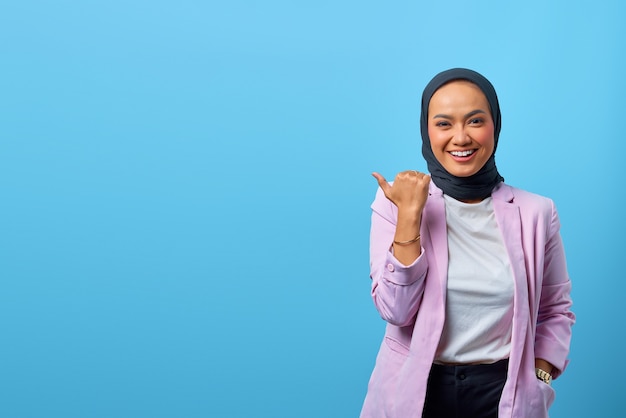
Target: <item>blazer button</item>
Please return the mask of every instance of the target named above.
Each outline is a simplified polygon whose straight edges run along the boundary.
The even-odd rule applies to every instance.
[[[393,272],[395,269],[393,264],[389,263],[387,266],[388,271]]]

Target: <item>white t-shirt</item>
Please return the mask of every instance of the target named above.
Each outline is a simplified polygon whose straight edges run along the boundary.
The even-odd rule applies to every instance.
[[[514,280],[509,258],[496,221],[491,196],[477,204],[464,203],[445,195],[449,258],[447,287],[446,318],[443,332],[435,358],[435,363],[469,364],[490,363],[509,357],[510,350],[513,310]]]

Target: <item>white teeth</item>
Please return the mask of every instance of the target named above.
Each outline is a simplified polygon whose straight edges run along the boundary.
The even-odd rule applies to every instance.
[[[474,153],[474,150],[467,150],[465,151],[455,151],[449,152],[453,155],[459,157],[465,157],[470,155]]]

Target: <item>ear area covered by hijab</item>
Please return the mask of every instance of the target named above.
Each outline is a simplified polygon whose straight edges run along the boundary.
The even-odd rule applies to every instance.
[[[433,182],[446,194],[456,199],[482,199],[489,196],[494,188],[505,179],[498,172],[495,161],[495,153],[501,128],[501,117],[499,103],[495,89],[490,81],[476,71],[462,68],[453,68],[437,74],[426,86],[422,95],[420,125],[422,140],[422,154],[426,161]],[[444,85],[454,80],[466,80],[476,85],[484,94],[489,104],[491,113],[494,123],[494,153],[477,173],[468,177],[458,177],[449,173],[436,158],[433,153],[428,132],[428,110],[430,101],[435,92]]]

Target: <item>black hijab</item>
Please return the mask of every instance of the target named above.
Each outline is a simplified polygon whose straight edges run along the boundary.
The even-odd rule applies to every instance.
[[[472,70],[460,68],[455,68],[438,73],[426,86],[422,95],[420,124],[422,140],[422,153],[433,181],[444,193],[456,199],[482,199],[489,196],[496,185],[504,180],[498,172],[495,162],[495,153],[501,128],[501,117],[498,99],[493,85],[482,75]],[[494,122],[494,152],[481,169],[476,173],[468,177],[458,177],[451,174],[443,167],[433,154],[428,133],[428,109],[431,98],[436,91],[445,84],[454,80],[466,80],[478,86],[484,94],[489,104],[492,118]]]

